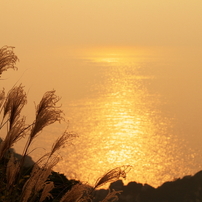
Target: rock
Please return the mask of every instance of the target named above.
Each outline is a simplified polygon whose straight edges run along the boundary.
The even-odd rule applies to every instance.
[[[95,190],[93,194],[93,202],[99,202],[103,200],[107,195],[109,192],[110,191],[105,189],[101,189],[99,190]]]
[[[118,180],[110,184],[109,189],[112,190],[113,189],[117,191],[122,190],[123,190],[124,186],[124,182],[123,184],[122,180]]]
[[[156,188],[153,187],[147,184],[141,184],[134,181],[129,183],[125,186],[121,180],[119,180],[110,184],[109,188],[117,191],[122,190],[123,192],[119,195],[119,199],[118,202],[202,202],[202,171],[198,171],[194,176],[189,176],[191,175],[186,176],[181,179],[180,178],[175,180],[176,181],[169,181],[164,183],[160,186]],[[96,199],[94,202],[98,202],[102,200],[107,195],[108,191],[109,190],[97,190],[96,193],[98,197],[99,195],[99,200]]]
[[[133,202],[137,201],[135,200],[138,196],[140,192],[143,187],[143,185],[139,183],[132,181],[134,182],[129,182],[125,187],[124,185],[123,191],[120,196],[120,201],[123,202],[132,202],[135,201]]]

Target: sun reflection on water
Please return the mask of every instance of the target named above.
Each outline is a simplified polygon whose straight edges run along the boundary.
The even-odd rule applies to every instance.
[[[152,51],[147,48],[137,47],[98,47],[96,48],[95,48],[80,50],[80,52],[76,54],[79,55],[81,59],[87,60],[94,63],[105,63],[105,65],[110,64],[116,63],[118,65],[127,65],[135,62],[136,64],[145,60],[145,57],[150,57],[152,61],[154,59],[153,56],[155,52],[155,51],[153,48]]]
[[[128,181],[135,181],[152,185],[157,186],[167,180],[171,180],[187,172],[185,167],[185,163],[182,159],[182,153],[181,149],[178,145],[178,139],[172,135],[172,119],[163,115],[159,107],[160,103],[160,95],[156,94],[151,94],[145,87],[143,83],[154,79],[153,75],[142,75],[139,70],[145,62],[142,57],[133,58],[131,53],[125,52],[121,56],[121,52],[109,54],[110,50],[106,53],[96,53],[92,56],[86,56],[82,58],[89,65],[99,66],[96,71],[97,76],[97,80],[92,82],[89,89],[89,93],[84,99],[76,100],[69,104],[66,110],[69,114],[67,118],[69,118],[74,131],[77,131],[80,137],[75,142],[74,150],[70,155],[68,150],[63,155],[67,157],[56,168],[64,172],[69,176],[74,172],[79,179],[92,183],[105,172],[118,166],[127,165],[134,166],[128,175]],[[69,165],[69,171],[65,170]],[[126,57],[127,53],[130,56]]]

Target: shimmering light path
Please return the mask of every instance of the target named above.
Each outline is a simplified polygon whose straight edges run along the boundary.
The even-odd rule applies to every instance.
[[[98,48],[75,51],[71,54],[62,49],[52,53],[56,61],[62,61],[59,70],[55,69],[54,74],[47,75],[46,82],[53,83],[57,91],[62,97],[62,107],[69,122],[69,130],[73,130],[79,137],[74,140],[73,145],[68,146],[59,153],[63,158],[54,169],[66,174],[68,178],[74,178],[94,184],[97,178],[109,170],[122,165],[131,165],[132,169],[127,175],[126,183],[130,181],[135,181],[157,186],[168,180],[194,173],[202,169],[201,158],[202,152],[195,142],[200,143],[200,122],[201,118],[200,105],[195,105],[195,100],[201,99],[201,92],[197,91],[197,85],[202,83],[200,77],[190,77],[193,73],[188,71],[193,57],[186,53],[168,49],[163,51],[155,48],[110,48]],[[60,125],[55,125],[45,129],[33,146],[39,148],[31,153],[36,161],[45,150],[49,151],[52,143],[64,130]],[[201,67],[197,64],[192,65],[196,72]],[[22,143],[16,147],[18,151],[22,148]],[[40,91],[46,91],[40,85]],[[199,83],[193,86],[193,81]],[[182,66],[184,71],[179,71]],[[192,96],[187,95],[187,90]]]
[[[190,173],[190,169],[189,164],[196,165],[193,159],[194,153],[187,148],[186,143],[173,134],[173,125],[175,120],[172,116],[168,116],[161,110],[166,104],[159,93],[152,93],[148,91],[147,85],[156,79],[154,74],[146,73],[145,75],[146,68],[151,69],[148,65],[152,66],[159,62],[152,57],[153,62],[147,62],[151,56],[142,53],[138,56],[137,52],[128,54],[123,51],[123,55],[118,51],[108,50],[107,54],[95,52],[93,56],[87,56],[82,58],[86,65],[94,66],[96,69],[95,77],[90,81],[88,92],[84,98],[69,103],[67,110],[69,119],[74,131],[77,131],[80,137],[75,143],[71,156],[64,152],[63,156],[70,156],[64,159],[58,166],[61,170],[70,166],[70,171],[64,171],[71,175],[73,170],[78,178],[92,183],[101,175],[108,170],[118,166],[126,165],[130,165],[134,168],[128,173],[128,182],[133,180],[157,186],[164,182]]]

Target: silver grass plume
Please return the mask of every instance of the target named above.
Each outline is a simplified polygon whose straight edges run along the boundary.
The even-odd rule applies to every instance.
[[[0,91],[0,111],[1,113],[1,108],[5,98],[5,90],[4,89]]]
[[[54,183],[52,181],[50,182],[45,183],[45,185],[40,198],[39,202],[43,202],[46,198],[52,198],[54,197],[50,194],[50,190],[51,192],[54,187]]]
[[[31,139],[35,138],[38,133],[39,132],[45,127],[56,122],[57,121],[61,122],[59,121],[63,120],[62,114],[62,110],[57,106],[56,105],[60,99],[59,97],[55,95],[55,90],[50,91],[46,92],[42,98],[42,99],[37,107],[36,118],[30,135]]]
[[[104,175],[100,178],[97,181],[94,187],[91,187],[85,184],[79,183],[73,186],[71,190],[66,193],[62,198],[60,202],[89,202],[93,201],[93,196],[92,194],[95,189],[109,182],[112,182],[117,180],[121,177],[126,178],[126,173],[130,170],[131,166],[130,165],[127,165],[119,167],[111,170]],[[111,190],[113,191],[109,192],[105,199],[101,202],[115,201],[118,199],[117,194],[121,193],[121,191],[117,191]]]
[[[23,155],[24,157],[27,153],[28,149],[31,144],[33,140],[33,139],[37,137],[39,132],[45,127],[58,121],[59,122],[64,119],[62,116],[62,110],[57,106],[56,105],[60,99],[59,97],[55,95],[55,90],[51,91],[49,91],[45,93],[40,102],[38,106],[37,105],[36,116],[35,121],[33,122],[30,134],[28,140],[24,149]]]
[[[19,117],[22,109],[27,102],[27,98],[26,93],[25,93],[22,85],[17,86],[19,87],[15,87],[10,90],[5,101],[4,105],[4,109],[3,118],[5,118],[7,114],[9,117],[8,119],[10,123],[10,128],[11,130],[12,126]]]
[[[90,202],[92,201],[90,193],[92,192],[92,187],[89,186],[85,184],[79,183],[77,183],[77,184],[73,186],[71,190],[70,190],[64,195],[60,201],[61,202]]]
[[[76,137],[76,135],[72,133],[70,133],[66,131],[65,131],[62,136],[57,139],[52,146],[51,153],[50,151],[50,156],[51,156],[57,151],[62,148],[64,148],[67,143],[71,142],[72,139]]]
[[[120,177],[125,178],[126,178],[126,173],[130,170],[131,166],[129,165],[123,165],[125,166],[118,167],[111,170],[98,179],[94,187],[94,189],[95,189],[106,184],[106,183],[111,182],[117,181]]]
[[[8,191],[9,190],[13,188],[14,188],[14,184],[18,173],[20,169],[20,165],[18,160],[17,162],[14,156],[14,153],[12,152],[8,162],[7,164],[6,171],[7,187]]]
[[[106,197],[101,201],[99,202],[110,202],[108,201],[113,202],[118,201],[118,199],[119,199],[117,195],[120,194],[121,194],[122,191],[116,191],[112,189],[112,191],[109,190],[109,191]]]
[[[14,47],[8,46],[2,46],[4,47],[0,48],[0,77],[3,71],[7,71],[9,68],[16,69],[18,68],[15,66],[16,62],[18,59],[16,55],[15,55],[13,51]]]
[[[1,143],[0,150],[0,160],[8,150],[18,141],[25,136],[25,118],[22,118],[14,122],[13,126],[12,127],[8,132],[5,138]]]
[[[40,191],[44,192],[43,191],[46,186],[46,190],[47,188],[47,182],[46,182],[51,173],[53,167],[58,163],[59,159],[55,157],[54,157],[47,163],[41,166],[39,165],[43,163],[41,159],[41,161],[39,164],[35,164],[32,170],[30,177],[26,182],[23,187],[22,192],[22,202],[27,202],[31,198],[32,198],[31,201],[34,201],[35,198]],[[50,192],[50,187],[48,189]],[[52,188],[54,187],[50,185]],[[44,191],[45,192],[48,190]]]

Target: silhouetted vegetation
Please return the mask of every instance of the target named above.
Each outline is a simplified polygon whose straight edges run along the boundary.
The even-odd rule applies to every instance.
[[[20,114],[27,101],[27,97],[22,84],[15,86],[6,94],[4,88],[0,93],[0,112],[1,116],[0,127],[2,133],[2,128],[6,128],[4,136],[6,137],[0,141],[0,201],[5,202],[33,202],[52,201],[57,202],[92,201],[93,197],[93,193],[95,190],[108,182],[112,182],[117,180],[121,177],[125,177],[128,166],[119,167],[112,170],[107,173],[97,181],[94,187],[82,183],[74,180],[69,180],[62,174],[57,173],[53,171],[53,167],[58,163],[59,159],[56,152],[74,138],[76,134],[65,131],[53,144],[50,152],[44,155],[36,162],[32,165],[25,167],[25,163],[30,147],[35,139],[41,136],[43,128],[60,121],[64,120],[63,113],[58,105],[59,99],[54,90],[46,92],[37,106],[35,120],[30,124],[26,124],[25,117]],[[17,56],[13,53],[13,47],[5,46],[0,49],[0,77],[5,70],[12,69],[17,69],[16,64],[18,60]],[[24,150],[19,159],[17,155],[12,148],[15,143],[26,137],[27,141],[24,146]],[[102,201],[104,202],[117,200],[117,194],[121,192],[112,190]]]

